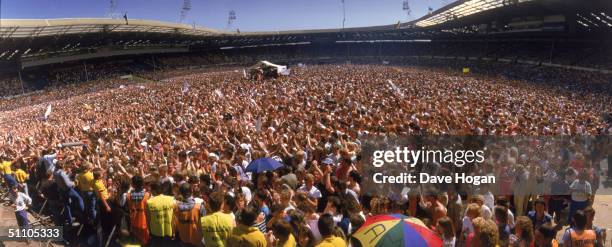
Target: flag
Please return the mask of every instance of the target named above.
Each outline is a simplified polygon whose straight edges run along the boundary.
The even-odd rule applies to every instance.
[[[398,95],[403,96],[404,96],[400,88],[395,85],[392,81],[393,80],[387,80],[387,81],[390,86]]]
[[[428,7],[428,15],[431,15],[433,11],[433,8],[432,7]]]
[[[129,26],[128,20],[127,13],[125,13],[124,16],[123,16],[127,26],[128,24]]]
[[[283,68],[285,69],[280,69],[280,71],[278,73],[281,75],[287,76],[290,75],[290,69]]]
[[[256,120],[255,127],[256,131],[259,132],[261,131],[262,127],[262,122],[261,118],[259,118]]]
[[[47,120],[50,116],[52,111],[52,107],[51,104],[49,104],[44,115],[44,119]]]
[[[248,77],[245,69],[242,70],[243,74],[243,78],[247,79]]]
[[[214,93],[219,97],[223,97],[224,96],[222,92],[218,89],[214,90]]]
[[[400,23],[399,19],[396,25],[396,29],[400,29],[401,21]]]
[[[190,88],[190,86],[188,82],[185,82],[183,87],[182,92],[184,94],[188,92]]]

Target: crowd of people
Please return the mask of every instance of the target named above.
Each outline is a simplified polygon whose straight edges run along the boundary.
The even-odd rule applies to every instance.
[[[372,216],[399,213],[418,218],[439,237],[443,246],[556,246],[558,241],[569,246],[605,246],[605,230],[594,225],[593,196],[599,183],[600,161],[611,160],[609,153],[580,154],[571,148],[564,159],[555,160],[554,195],[533,193],[527,196],[519,188],[539,163],[524,158],[524,150],[517,148],[504,158],[510,168],[488,171],[509,179],[509,192],[497,195],[490,192],[472,193],[456,190],[412,194],[404,200],[382,194],[367,194],[362,186],[364,164],[361,158],[362,138],[369,135],[388,136],[417,135],[522,135],[539,136],[610,135],[612,127],[601,115],[612,112],[612,94],[591,89],[590,82],[567,84],[548,74],[537,82],[494,75],[479,76],[434,69],[369,65],[309,65],[303,68],[293,68],[291,76],[257,81],[246,80],[240,70],[213,71],[173,77],[149,83],[106,79],[107,83],[92,90],[96,82],[63,87],[0,104],[5,110],[0,115],[0,159],[4,185],[13,201],[19,225],[27,228],[27,207],[46,207],[41,211],[51,213],[55,224],[64,226],[66,242],[85,241],[89,245],[104,245],[109,238],[117,245],[138,244],[152,246],[369,246],[351,238]],[[251,161],[266,157],[277,159],[284,166],[257,174],[244,171]],[[563,225],[571,225],[560,240],[555,237]],[[48,117],[41,118],[50,104],[53,108]],[[567,77],[572,71],[556,74]]]
[[[23,88],[21,82],[18,78],[12,77],[1,81],[3,82],[1,83],[0,84],[0,97],[4,97],[21,94],[26,90],[30,91],[32,89],[28,88]]]
[[[596,43],[572,42],[558,42],[554,43],[537,41],[455,42],[418,42],[410,43],[390,42],[372,43],[302,44],[270,46],[224,47],[229,49],[208,50],[174,54],[137,55],[126,58],[118,58],[114,57],[83,62],[77,61],[39,67],[27,68],[21,71],[23,83],[16,72],[0,76],[0,97],[28,93],[36,90],[101,79],[114,78],[120,75],[133,73],[146,74],[155,71],[171,71],[177,69],[192,69],[204,66],[231,65],[246,66],[263,59],[291,64],[304,63],[318,63],[324,61],[343,62],[348,60],[365,61],[370,64],[386,61],[395,64],[423,65],[431,63],[428,58],[444,58],[433,62],[443,64],[455,63],[461,66],[473,63],[488,67],[486,71],[494,71],[510,67],[516,72],[515,67],[506,64],[528,61],[529,71],[539,71],[532,67],[547,63],[569,66],[577,66],[595,69],[611,70],[612,66],[607,59],[612,51],[604,45]],[[574,78],[576,72],[569,73],[561,72]],[[499,64],[487,61],[505,61]],[[588,72],[589,77],[597,73]],[[414,59],[418,55],[423,59]],[[602,77],[609,79],[610,75]],[[548,71],[555,70],[547,67]],[[556,75],[556,79],[563,78]],[[484,60],[479,62],[473,59]]]

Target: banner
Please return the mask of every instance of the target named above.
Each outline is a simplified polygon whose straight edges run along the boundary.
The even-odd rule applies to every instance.
[[[52,106],[50,105],[49,104],[44,115],[44,119],[46,120],[50,117],[52,110]]]
[[[286,76],[290,75],[290,69],[287,69],[284,65],[283,68],[279,68],[279,71],[278,71],[280,75],[282,75]]]
[[[183,86],[182,93],[184,94],[188,92],[190,88],[190,86],[188,82],[185,82]]]

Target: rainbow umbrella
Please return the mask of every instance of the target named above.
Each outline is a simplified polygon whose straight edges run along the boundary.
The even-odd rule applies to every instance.
[[[400,214],[395,214],[391,215],[379,215],[368,218],[362,227],[353,234],[353,238],[357,240],[363,247],[394,247],[398,246],[413,247],[440,247],[443,243],[442,239],[434,232],[426,227],[424,223],[417,218],[405,216]]]

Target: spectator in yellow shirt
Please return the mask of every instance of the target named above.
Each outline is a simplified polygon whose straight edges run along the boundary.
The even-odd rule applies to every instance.
[[[93,171],[94,180],[93,181],[93,189],[95,190],[97,198],[99,199],[102,204],[101,205],[106,212],[110,212],[112,210],[111,209],[107,201],[109,198],[109,193],[103,181],[104,179],[104,173],[102,169],[100,168],[95,168]]]
[[[347,247],[346,242],[341,238],[337,237],[333,235],[335,224],[332,214],[325,214],[320,217],[318,221],[318,225],[319,231],[323,239],[321,241],[316,247]]]
[[[111,209],[108,201],[109,197],[109,193],[104,183],[104,171],[100,168],[94,168],[93,171],[94,180],[93,183],[93,188],[95,192],[98,202],[100,210],[98,217],[103,229],[107,230],[109,226],[109,222],[112,222]]]
[[[290,223],[284,220],[282,220],[274,223],[272,227],[272,231],[268,233],[269,238],[267,239],[268,243],[275,247],[296,247],[297,245],[296,239],[293,235],[293,229]],[[271,232],[272,236],[269,236]],[[269,240],[272,239],[272,241]]]
[[[13,175],[13,172],[11,168],[12,162],[10,161],[3,161],[0,165],[0,172],[2,173],[4,180],[4,181],[9,188],[11,188],[17,185],[17,181],[15,179]]]
[[[13,173],[11,167],[12,162],[10,161],[3,161],[0,166],[0,173],[1,171],[2,175],[11,174]]]
[[[201,218],[201,226],[205,247],[221,247],[226,246],[225,241],[231,233],[235,223],[230,215],[222,212],[221,210],[225,204],[225,197],[223,192],[216,192],[210,195],[208,202],[212,213]]]
[[[148,246],[152,247],[159,246],[172,246],[172,239],[175,233],[172,226],[172,222],[174,215],[175,198],[172,196],[164,194],[163,192],[171,191],[172,186],[169,181],[162,183],[156,179],[151,182],[150,186],[153,196],[147,200],[146,204],[147,204],[146,216],[149,232],[151,237]]]
[[[76,175],[76,183],[82,198],[83,198],[85,206],[85,212],[89,223],[91,224],[96,217],[97,216],[96,211],[96,195],[93,188],[94,184],[94,176],[92,172],[93,165],[89,162],[85,162],[81,168],[82,169],[80,173]]]
[[[15,179],[19,185],[20,186],[21,186],[24,192],[28,197],[29,195],[28,187],[26,181],[28,180],[29,176],[29,174],[22,169],[24,167],[17,167],[16,172],[15,170],[14,175]]]
[[[254,206],[250,205],[243,209],[239,215],[240,215],[237,221],[238,223],[237,227],[234,228],[231,234],[226,241],[225,246],[239,246],[262,247],[266,247],[267,243],[264,235],[257,227],[253,227],[257,218],[259,214],[259,209],[255,208]]]
[[[92,172],[94,177],[93,184],[93,189],[98,200],[96,204],[98,204],[100,209],[96,214],[98,218],[103,230],[98,234],[104,234],[104,232],[110,232],[112,227],[113,219],[111,212],[111,208],[109,202],[110,195],[104,183],[105,179],[104,172],[103,168],[95,167]],[[103,239],[103,236],[98,236],[98,239]]]
[[[29,178],[29,174],[26,172],[21,168],[17,168],[14,174],[16,179],[18,183],[26,183],[27,179]]]

